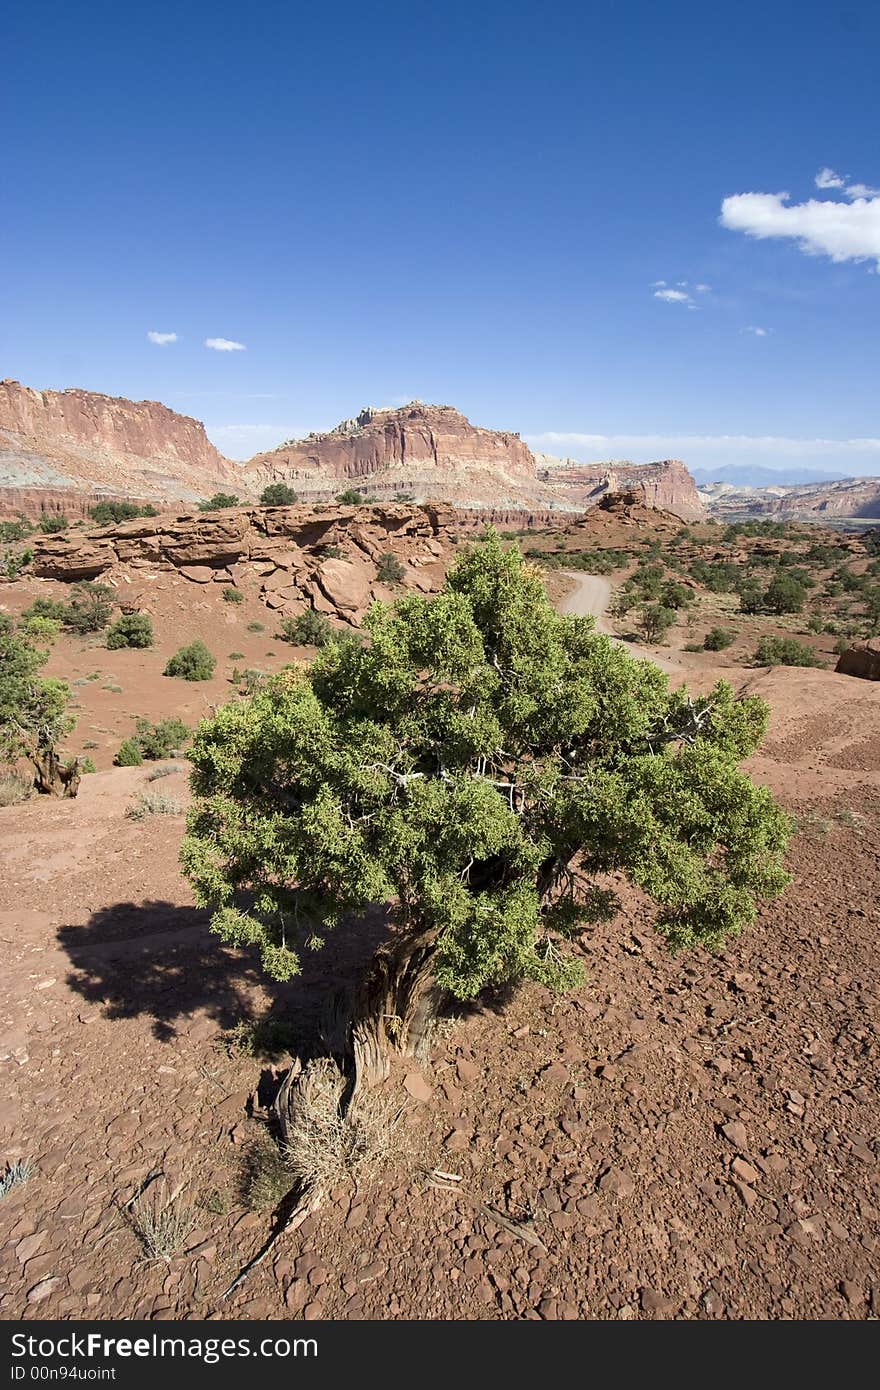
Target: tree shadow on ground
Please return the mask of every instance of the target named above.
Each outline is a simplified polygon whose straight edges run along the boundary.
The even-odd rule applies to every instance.
[[[167,1042],[191,1028],[193,1014],[205,1015],[225,1030],[270,1014],[292,1025],[298,1046],[307,1052],[322,1036],[334,1000],[343,992],[354,992],[372,954],[388,932],[387,913],[378,908],[344,922],[328,936],[324,949],[305,953],[301,975],[283,985],[268,978],[261,968],[258,950],[227,947],[209,932],[207,911],[155,899],[141,903],[123,902],[97,910],[85,924],[61,926],[57,938],[74,967],[66,979],[69,987],[90,1003],[101,1006],[106,1019],[152,1017],[154,1037]]]

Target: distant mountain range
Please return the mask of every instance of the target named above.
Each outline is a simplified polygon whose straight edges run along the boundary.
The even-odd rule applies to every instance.
[[[840,481],[852,476],[838,472],[795,467],[778,469],[757,465],[740,465],[730,464],[712,468],[695,468],[690,470],[698,487],[719,483],[726,483],[735,487],[761,489],[774,487],[812,485]]]

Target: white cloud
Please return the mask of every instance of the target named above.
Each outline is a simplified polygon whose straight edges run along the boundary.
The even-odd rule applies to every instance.
[[[705,294],[711,292],[711,285],[704,283],[698,283],[695,287],[696,293]]]
[[[245,345],[235,341],[224,338],[206,338],[204,341],[204,346],[212,350],[222,352],[227,352],[246,351]]]
[[[828,167],[825,167],[816,175],[815,182],[816,187],[820,189],[841,189],[845,187],[847,180]]]
[[[848,176],[839,175],[832,169],[824,167],[815,178],[815,183],[818,188],[825,190],[839,190],[847,197],[851,199],[870,198],[880,196],[880,190],[862,183],[852,183]]]
[[[166,332],[148,331],[146,335],[148,340],[155,345],[162,346],[176,342],[178,338],[177,332]]]
[[[669,458],[680,458],[693,467],[710,467],[739,462],[781,467],[798,461],[815,468],[831,468],[851,476],[880,474],[880,438],[857,438],[843,439],[734,435],[617,435],[547,432],[539,435],[525,435],[526,440],[533,449],[558,456],[574,457],[586,462],[621,460],[643,463]]]
[[[691,301],[691,296],[685,291],[678,289],[665,288],[655,290],[654,297],[661,300],[672,303],[684,303],[689,304]]]
[[[750,334],[757,337],[765,337],[769,335],[769,330],[763,327],[750,325],[741,330],[742,333]]]
[[[722,203],[720,221],[722,226],[758,239],[792,239],[803,253],[818,256],[823,255],[838,263],[872,261],[880,268],[880,192],[862,184],[852,184],[832,170],[823,168],[815,181],[820,188],[843,192],[851,201],[846,202],[830,199],[809,199],[802,203],[791,203],[791,194],[744,193],[725,198]]]

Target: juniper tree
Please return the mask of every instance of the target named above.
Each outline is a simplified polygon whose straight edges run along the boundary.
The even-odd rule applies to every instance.
[[[35,772],[34,785],[38,791],[57,796],[76,796],[81,770],[77,760],[62,765],[57,743],[74,727],[75,719],[67,712],[70,693],[67,683],[59,679],[41,677],[38,673],[47,660],[49,653],[34,646],[24,634],[15,632],[8,615],[0,614],[0,763],[14,764],[23,757],[32,762]]]
[[[200,727],[192,747],[194,802],[181,857],[200,903],[213,909],[212,928],[226,943],[258,945],[268,974],[288,980],[345,918],[378,901],[396,904],[398,948],[420,940],[433,986],[466,1000],[488,987],[530,978],[557,989],[576,985],[582,971],[568,943],[586,924],[611,917],[617,904],[606,876],[620,872],[655,901],[657,926],[673,948],[702,945],[715,949],[755,918],[758,900],[780,893],[788,879],[782,863],[790,825],[768,790],[753,783],[737,764],[757,747],[766,727],[767,707],[757,698],[737,699],[727,682],[698,697],[670,689],[666,674],[596,631],[592,619],[558,614],[547,599],[538,568],[492,537],[456,562],[439,596],[406,595],[393,604],[375,603],[367,615],[368,644],[334,639],[312,663],[275,674],[251,698],[226,705]]]

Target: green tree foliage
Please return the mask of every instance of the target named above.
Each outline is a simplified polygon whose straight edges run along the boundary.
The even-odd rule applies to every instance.
[[[313,609],[306,609],[301,615],[282,617],[279,634],[282,639],[295,645],[322,647],[326,645],[332,635],[333,630],[327,618]]]
[[[719,651],[727,649],[733,642],[736,635],[734,631],[716,626],[709,631],[704,638],[703,649],[709,651]]]
[[[48,535],[57,534],[67,530],[69,525],[67,517],[62,513],[43,513],[40,518],[39,523],[39,528],[43,533]]]
[[[148,614],[140,613],[122,614],[110,628],[107,635],[106,644],[108,649],[133,648],[145,649],[151,647],[154,641],[154,633],[152,621]]]
[[[125,739],[121,745],[114,760],[115,765],[122,767],[131,766],[141,766],[144,760],[142,752],[135,739]]]
[[[653,643],[661,642],[675,620],[675,611],[658,603],[645,605],[640,611],[638,619],[639,632],[646,642]]]
[[[336,496],[336,501],[343,504],[350,505],[361,505],[365,500],[364,495],[355,489],[347,489]]]
[[[210,497],[199,502],[198,506],[198,510],[202,512],[210,512],[240,506],[240,499],[235,495],[218,492]]]
[[[770,637],[760,639],[754,658],[755,664],[771,666],[779,665],[807,667],[823,667],[825,663],[821,659],[809,646],[789,637]]]
[[[49,618],[63,624],[66,614],[66,605],[61,601],[39,596],[22,614],[22,620],[25,624],[34,618]]]
[[[179,649],[169,660],[164,669],[165,676],[177,677],[190,681],[204,681],[212,678],[217,661],[200,638]]]
[[[21,623],[22,629],[30,637],[51,642],[57,638],[61,630],[62,622],[55,618],[36,615],[29,617]]]
[[[159,514],[151,504],[139,504],[122,501],[103,500],[89,509],[89,516],[99,525],[105,526],[143,517],[153,517]]]
[[[26,539],[33,534],[33,527],[25,517],[21,516],[15,520],[8,520],[0,522],[0,542],[10,543]]]
[[[782,571],[777,574],[764,594],[763,605],[768,611],[778,614],[798,613],[802,610],[806,597],[806,589],[796,576]]]
[[[377,577],[380,582],[387,584],[396,584],[402,580],[404,573],[404,568],[400,560],[394,553],[389,551],[381,554],[377,562]]]
[[[113,591],[107,586],[88,581],[81,581],[72,587],[70,599],[64,610],[64,626],[74,632],[82,635],[102,630],[107,625],[112,611]]]
[[[303,951],[319,947],[344,916],[376,902],[395,900],[404,930],[435,934],[437,981],[463,999],[488,986],[527,978],[566,988],[581,977],[565,943],[585,923],[613,915],[615,896],[595,879],[610,872],[624,873],[658,903],[658,927],[674,948],[700,944],[714,948],[755,918],[757,899],[778,894],[788,880],[782,862],[790,825],[767,789],[753,784],[737,765],[759,745],[768,711],[757,698],[738,699],[724,681],[699,698],[670,689],[666,674],[596,632],[592,619],[555,613],[535,568],[492,538],[457,562],[439,596],[406,595],[393,605],[374,604],[366,618],[370,644],[333,640],[309,667],[290,668],[272,677],[251,699],[231,702],[199,727],[191,753],[195,799],[181,858],[200,903],[213,909],[212,927],[226,942],[258,944],[266,971],[281,980],[298,972]]]
[[[298,494],[287,484],[280,481],[266,486],[260,496],[260,503],[265,506],[281,506],[295,504],[298,500]]]
[[[70,690],[66,682],[53,678],[43,678],[38,673],[47,660],[47,652],[35,648],[24,633],[15,631],[8,616],[0,613],[0,762],[13,763],[24,756],[37,763],[42,756],[55,751],[59,742],[74,726],[75,720],[68,712]]]

